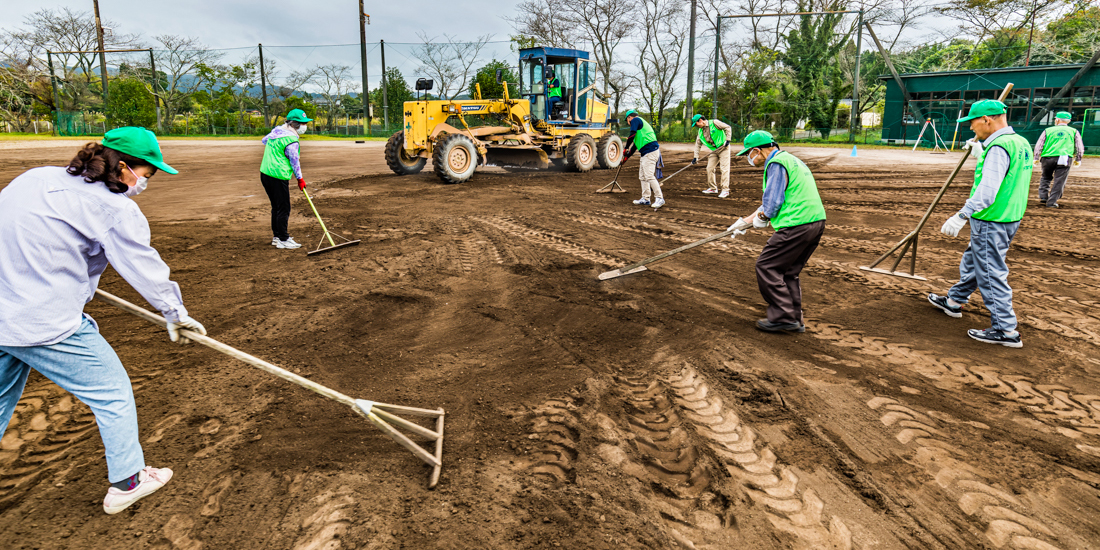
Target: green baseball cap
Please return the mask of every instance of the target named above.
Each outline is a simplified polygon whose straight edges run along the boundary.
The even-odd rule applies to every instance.
[[[1055,118],[1060,119],[1067,120],[1071,120],[1072,118],[1071,114],[1068,112],[1063,111],[1061,112],[1056,113]]]
[[[703,118],[704,117],[700,114],[695,114],[692,118],[692,125],[696,124],[699,120]]]
[[[762,130],[758,130],[752,132],[745,137],[744,142],[744,148],[734,156],[740,156],[745,155],[750,149],[768,145],[774,142],[774,137],[768,132]]]
[[[305,113],[302,109],[293,109],[287,114],[286,119],[288,121],[294,121],[303,123],[307,123],[313,120],[313,119],[307,117]]]
[[[636,110],[635,109],[631,109],[626,112],[624,116],[627,117],[634,115],[632,116],[637,116],[638,114]]]
[[[147,129],[138,127],[121,127],[106,132],[102,141],[102,145],[120,152],[145,161],[169,174],[178,174],[177,170],[165,163],[155,134]]]
[[[1006,107],[1004,103],[998,100],[986,99],[975,102],[971,107],[967,116],[957,120],[957,122],[966,122],[984,116],[994,116],[1006,113]]]

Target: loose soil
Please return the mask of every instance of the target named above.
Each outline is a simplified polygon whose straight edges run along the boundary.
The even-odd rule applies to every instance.
[[[97,301],[86,307],[131,372],[147,463],[176,470],[168,486],[115,517],[102,514],[107,471],[94,419],[86,407],[34,372],[0,447],[0,548],[313,549],[360,548],[883,548],[1091,548],[1100,544],[1100,318],[1100,160],[1073,171],[1059,210],[1031,206],[1008,255],[1024,349],[976,343],[964,331],[990,324],[978,295],[959,320],[947,317],[926,302],[927,292],[944,292],[956,278],[966,239],[941,236],[938,225],[964,202],[973,178],[970,161],[921,234],[917,270],[926,282],[859,270],[912,230],[959,158],[901,151],[794,150],[815,172],[829,218],[824,240],[802,275],[807,333],[775,336],[754,330],[764,311],[752,266],[771,230],[715,242],[667,259],[643,273],[600,282],[597,274],[719,232],[759,203],[761,172],[735,160],[729,200],[705,194],[702,168],[687,171],[665,185],[666,208],[636,207],[636,163],[621,172],[628,194],[593,194],[614,172],[571,173],[485,168],[463,185],[442,185],[430,170],[399,178],[386,169],[380,143],[308,142],[302,154],[316,204],[330,229],[362,244],[309,258],[305,252],[320,241],[319,227],[296,191],[290,231],[306,248],[290,251],[270,247],[267,201],[256,174],[262,150],[256,142],[165,142],[165,156],[182,174],[157,176],[137,200],[151,221],[153,244],[172,268],[190,311],[215,338],[356,398],[447,410],[443,468],[437,489],[425,489],[430,469],[349,409],[205,348],[170,344],[163,330]],[[1,143],[0,182],[36,165],[65,163],[74,151],[73,142]],[[100,287],[148,307],[112,270]],[[689,147],[665,147],[669,173],[691,158]]]

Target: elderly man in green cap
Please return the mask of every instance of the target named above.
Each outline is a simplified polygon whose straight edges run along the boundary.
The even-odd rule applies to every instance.
[[[271,217],[272,245],[280,249],[295,249],[301,246],[288,234],[288,224],[290,209],[289,185],[291,178],[295,178],[301,191],[307,187],[303,178],[300,163],[300,148],[299,137],[307,131],[307,123],[311,121],[302,109],[293,109],[287,114],[285,124],[278,126],[262,139],[265,149],[260,169],[262,184],[272,205]]]
[[[1041,167],[1041,176],[1039,186],[1039,201],[1049,208],[1059,208],[1058,200],[1063,196],[1064,187],[1070,168],[1071,159],[1074,166],[1079,166],[1084,154],[1084,146],[1081,134],[1078,130],[1069,125],[1071,121],[1071,113],[1062,111],[1055,114],[1055,125],[1044,130],[1037,140],[1034,149],[1035,164]]]
[[[947,219],[941,228],[941,233],[955,238],[969,220],[971,226],[969,244],[960,261],[960,281],[953,285],[946,296],[928,295],[928,301],[954,319],[962,317],[962,308],[975,290],[980,291],[985,305],[991,315],[991,329],[970,329],[967,334],[977,341],[1017,348],[1023,347],[1017,327],[1017,319],[1012,306],[1012,290],[1008,283],[1007,251],[1025,213],[1032,174],[1032,151],[1028,141],[1014,132],[1007,122],[1005,103],[995,100],[981,100],[972,105],[967,116],[958,120],[968,123],[983,147],[977,161],[974,183],[969,198],[958,212]]]
[[[628,145],[622,161],[624,164],[636,151],[640,156],[639,178],[642,190],[642,197],[632,203],[636,205],[652,206],[655,210],[660,208],[666,203],[657,177],[657,171],[660,160],[660,151],[655,131],[649,123],[639,116],[636,110],[632,109],[626,112],[626,119],[630,128],[630,133],[627,139]]]
[[[824,231],[826,215],[813,175],[805,163],[790,153],[781,150],[770,133],[758,130],[746,136],[743,148],[736,156],[745,156],[751,166],[762,166],[764,170],[762,204],[752,215],[740,219],[728,228],[741,234],[751,228],[764,228],[771,224],[775,232],[769,239],[756,262],[756,271],[759,289],[767,304],[767,318],[757,321],[757,328],[767,332],[804,332],[800,273],[819,244]]]
[[[180,328],[206,335],[203,326],[187,314],[178,285],[169,278],[170,270],[150,243],[150,226],[134,199],[159,170],[174,175],[177,171],[165,163],[155,135],[144,128],[126,127],[108,130],[101,143],[87,143],[65,167],[38,167],[23,173],[0,192],[0,261],[0,435],[7,428],[32,368],[86,404],[95,416],[104,449],[109,484],[103,503],[104,512],[114,515],[163,486],[173,477],[170,469],[147,466],[140,442],[135,400],[130,380],[122,363],[83,307],[94,297],[101,275],[109,265],[165,317],[170,340],[184,342]],[[98,467],[98,455],[87,456]],[[67,504],[79,506],[82,498]]]
[[[700,114],[695,114],[692,119],[693,124],[697,129],[697,137],[692,164],[697,164],[703,146],[705,145],[709,153],[707,157],[707,174],[708,188],[702,191],[705,194],[718,194],[720,198],[727,198],[729,194],[729,182],[731,151],[728,145],[732,137],[732,127],[717,119],[707,120]],[[717,165],[720,170],[720,176],[721,187],[720,191],[716,182],[715,171]]]

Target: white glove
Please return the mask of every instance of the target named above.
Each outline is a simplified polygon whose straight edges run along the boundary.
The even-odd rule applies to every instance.
[[[1040,165],[1040,161],[1039,159],[1035,159],[1033,163],[1034,168],[1035,167],[1039,167]]]
[[[727,229],[727,231],[731,230],[740,231],[746,230],[752,227],[752,224],[742,218],[738,218],[738,220]]]
[[[754,228],[766,228],[771,221],[760,217],[759,215],[755,215],[752,220],[752,224]]]
[[[976,157],[980,157],[983,151],[983,147],[980,141],[973,138],[966,140],[963,148],[971,150],[971,154]]]
[[[197,321],[189,316],[185,316],[175,323],[170,322],[166,325],[171,342],[178,342],[181,344],[190,343],[190,340],[185,337],[181,338],[180,329],[184,329],[199,333],[204,336],[207,334],[205,328]]]
[[[951,237],[957,237],[960,231],[967,223],[967,219],[961,217],[957,214],[954,214],[944,222],[941,228],[941,233]]]

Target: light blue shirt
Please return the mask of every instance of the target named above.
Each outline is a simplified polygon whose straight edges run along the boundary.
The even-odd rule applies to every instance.
[[[100,277],[109,264],[171,323],[187,315],[178,285],[169,279],[169,268],[151,246],[149,225],[137,204],[125,195],[112,193],[102,182],[86,183],[81,176],[71,176],[61,167],[43,167],[30,170],[14,179],[0,194],[0,346],[34,346],[54,344],[73,334],[81,324],[84,305],[92,299]]]
[[[774,218],[785,201],[785,194],[789,179],[786,168],[781,164],[777,162],[767,167],[766,172],[766,183],[762,201],[761,212],[769,219]],[[765,162],[771,159],[781,151],[778,149],[768,156]]]
[[[982,142],[983,148],[988,150],[983,164],[981,181],[973,195],[966,201],[960,212],[968,217],[989,207],[996,199],[997,194],[1009,168],[1010,158],[1006,150],[999,146],[989,149],[989,145],[993,140],[1002,135],[1016,133],[1010,125],[995,132]]]

